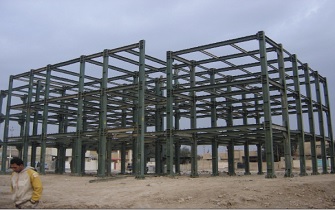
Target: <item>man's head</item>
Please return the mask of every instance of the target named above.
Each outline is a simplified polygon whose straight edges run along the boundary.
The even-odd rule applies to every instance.
[[[22,159],[21,159],[17,157],[13,157],[15,158],[11,159],[10,163],[10,167],[13,171],[18,173],[22,171],[24,169],[24,165]]]

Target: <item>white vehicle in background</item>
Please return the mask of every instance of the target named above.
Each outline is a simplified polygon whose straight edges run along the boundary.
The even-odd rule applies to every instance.
[[[36,168],[34,169],[39,169],[40,165],[40,162],[35,162],[35,164],[33,167],[31,164],[31,162],[27,162],[27,166],[29,166]],[[49,170],[49,167],[47,163],[45,163],[45,170]]]

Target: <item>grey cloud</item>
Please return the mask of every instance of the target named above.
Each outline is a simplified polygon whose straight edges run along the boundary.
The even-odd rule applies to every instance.
[[[97,52],[107,48],[114,48],[133,43],[145,38],[147,53],[165,60],[166,50],[177,50],[257,33],[257,31],[264,30],[267,35],[277,42],[281,43],[289,52],[297,54],[299,59],[309,63],[311,67],[327,77],[335,84],[333,72],[333,53],[335,46],[335,30],[333,26],[335,1],[329,0],[276,0],[272,1],[264,0],[231,0],[227,1],[215,0],[184,0],[158,1],[154,0],[132,1],[128,0],[118,1],[88,1],[82,0],[62,1],[1,0],[0,5],[0,25],[2,32],[0,36],[1,48],[0,52],[1,74],[0,89],[7,89],[9,75],[21,73],[50,64]],[[335,99],[332,95],[331,104],[335,104]],[[328,89],[334,89],[333,85]]]

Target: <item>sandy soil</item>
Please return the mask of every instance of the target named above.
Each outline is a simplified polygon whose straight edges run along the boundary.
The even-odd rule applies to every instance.
[[[41,176],[44,186],[43,196],[41,200],[41,208],[50,208],[141,208],[296,208],[335,208],[335,174],[318,175],[299,177],[297,172],[293,178],[284,178],[282,172],[277,172],[277,178],[270,179],[266,179],[264,175],[257,175],[256,173],[246,176],[241,172],[237,172],[237,176],[229,176],[222,174],[218,177],[202,174],[197,178],[191,178],[187,175],[175,176],[175,177],[147,175],[143,180],[136,179],[132,176],[128,175],[117,175],[104,179],[95,177],[94,175],[79,177],[78,176],[49,174]],[[10,175],[0,175],[0,208],[13,208],[9,186]]]

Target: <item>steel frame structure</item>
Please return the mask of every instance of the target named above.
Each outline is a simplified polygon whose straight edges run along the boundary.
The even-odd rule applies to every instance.
[[[0,122],[4,122],[4,129],[2,147],[2,162],[1,174],[6,172],[7,146],[17,146],[25,163],[28,161],[28,149],[31,149],[31,163],[36,161],[36,146],[41,147],[41,167],[45,162],[45,152],[47,147],[57,148],[58,161],[56,168],[57,173],[65,173],[65,148],[72,148],[74,174],[81,175],[85,172],[85,151],[95,149],[98,153],[98,176],[103,177],[111,174],[111,150],[121,150],[121,173],[125,173],[125,150],[133,149],[133,174],[140,179],[145,178],[146,154],[146,145],[155,145],[156,173],[172,176],[180,172],[180,159],[179,148],[183,145],[191,145],[191,177],[199,177],[197,165],[197,145],[211,145],[212,153],[212,175],[218,176],[218,146],[228,146],[228,175],[235,175],[234,158],[234,146],[244,146],[245,158],[245,175],[250,174],[249,159],[249,147],[256,144],[258,153],[258,174],[263,174],[262,163],[262,150],[264,146],[266,157],[266,178],[275,178],[273,144],[283,145],[285,153],[285,177],[292,177],[292,144],[299,144],[300,176],[307,175],[304,142],[311,142],[312,174],[319,174],[317,165],[316,142],[321,142],[322,173],[328,173],[326,148],[329,147],[330,171],[334,174],[334,148],[330,106],[326,79],[285,49],[261,32],[248,36],[177,51],[168,51],[165,61],[146,54],[144,39],[134,44],[89,55],[84,55],[74,59],[37,69],[10,77],[8,90],[0,91],[0,110],[2,110],[3,99],[7,98],[6,113],[0,115]],[[9,123],[18,122],[22,129],[19,136],[9,137]],[[45,174],[45,170],[42,166],[40,173]],[[15,105],[14,98],[19,99]],[[163,170],[166,163],[166,171]]]

